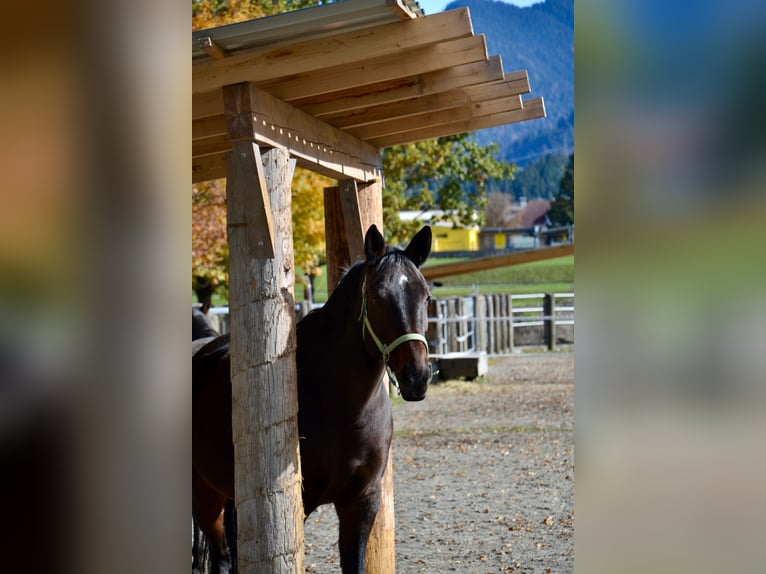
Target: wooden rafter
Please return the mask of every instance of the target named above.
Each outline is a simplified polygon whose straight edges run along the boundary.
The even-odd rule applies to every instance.
[[[261,49],[240,53],[224,59],[213,59],[194,66],[192,74],[192,93],[204,93],[231,84],[247,81],[259,83],[272,82],[321,69],[350,66],[400,54],[405,51],[442,43],[449,40],[471,37],[473,33],[468,10],[464,8],[434,15],[430,18],[418,18],[367,29],[357,30],[332,36],[332,41],[322,38],[293,43],[289,48],[282,46],[270,49]]]
[[[335,179],[362,182],[380,178],[379,148],[544,117],[543,98],[520,99],[531,90],[525,69],[505,74],[500,56],[488,56],[484,35],[473,35],[469,10],[462,8],[425,17],[413,0],[354,0],[265,19],[196,33],[193,71],[192,124],[193,180],[225,176],[225,154],[231,149],[220,86],[247,80],[260,107],[252,114],[257,126],[255,144],[288,149],[299,165]]]
[[[367,140],[371,144],[379,148],[383,148],[401,144],[408,143],[483,129],[496,126],[545,117],[545,110],[542,98],[535,98],[523,102],[523,108],[516,110],[466,120],[462,120],[452,123],[446,123],[435,126]]]

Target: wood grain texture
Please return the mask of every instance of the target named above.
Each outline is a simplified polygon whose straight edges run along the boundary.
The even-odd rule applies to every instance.
[[[293,165],[286,150],[272,149],[263,153],[263,173],[274,219],[275,249],[272,258],[254,257],[253,235],[247,228],[252,222],[250,215],[239,211],[249,207],[246,201],[227,201],[228,217],[234,221],[245,221],[244,225],[229,226],[232,411],[232,434],[235,452],[235,487],[238,524],[238,550],[239,572],[255,573],[292,574],[304,571],[303,538],[303,513],[297,419],[297,373],[295,361],[296,336],[293,292],[294,270],[292,242],[290,185]],[[234,188],[232,192],[245,194],[249,191]]]

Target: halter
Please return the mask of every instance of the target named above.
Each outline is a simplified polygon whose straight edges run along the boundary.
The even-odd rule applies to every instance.
[[[407,333],[397,338],[388,345],[384,344],[375,333],[369,321],[367,314],[367,301],[366,276],[362,284],[362,302],[360,315],[358,320],[362,322],[362,339],[364,339],[365,331],[369,333],[378,350],[380,351],[390,379],[398,391],[399,387],[398,381],[394,373],[389,364],[389,359],[392,352],[400,345],[408,341],[419,341],[425,345],[427,358],[428,356],[428,341],[424,336],[417,333]]]

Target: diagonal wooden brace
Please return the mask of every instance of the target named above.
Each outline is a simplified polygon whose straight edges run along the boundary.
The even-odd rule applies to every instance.
[[[274,234],[271,208],[260,150],[257,144],[251,141],[232,141],[232,150],[227,160],[227,202],[228,228],[244,226],[247,231],[247,241],[252,254],[259,258],[274,258]]]
[[[227,158],[227,194],[228,228],[244,226],[246,230],[246,239],[250,253],[259,258],[273,258],[275,246],[272,213],[260,150],[256,142],[254,116],[254,104],[252,100],[249,83],[224,86],[223,96],[227,125],[227,136],[231,143],[232,149]]]

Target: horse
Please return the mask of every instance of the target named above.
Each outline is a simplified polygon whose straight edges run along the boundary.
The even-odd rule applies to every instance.
[[[209,321],[204,310],[199,307],[192,307],[192,342],[201,339],[218,336],[218,332],[214,330]]]
[[[302,494],[305,518],[321,505],[333,503],[339,519],[339,547],[342,574],[365,574],[366,545],[381,500],[381,481],[387,462],[393,431],[393,419],[388,390],[382,382],[386,370],[405,401],[423,401],[432,377],[426,335],[429,288],[419,269],[431,251],[431,227],[422,227],[404,250],[387,245],[375,224],[365,233],[364,258],[349,268],[324,306],[311,312],[297,324],[297,350],[298,424],[303,482]],[[234,458],[231,431],[230,343],[227,335],[209,341],[193,357],[193,427],[192,484],[194,517],[210,541],[211,571],[216,573],[231,567],[232,558],[226,544],[223,503],[234,498]]]

